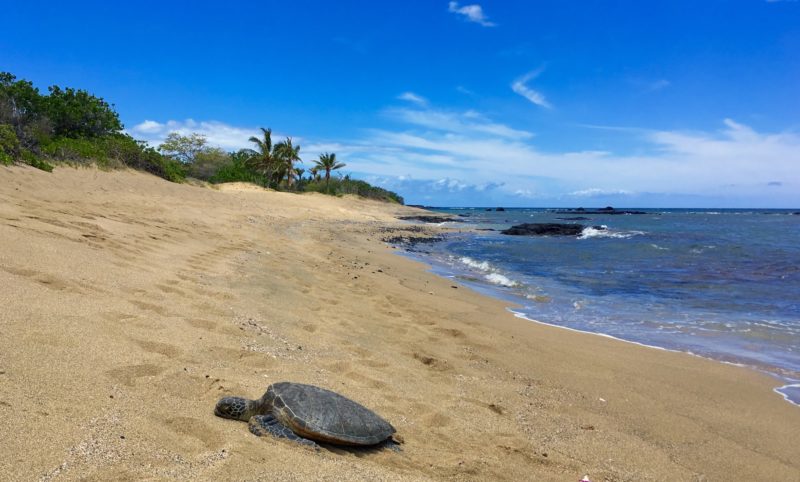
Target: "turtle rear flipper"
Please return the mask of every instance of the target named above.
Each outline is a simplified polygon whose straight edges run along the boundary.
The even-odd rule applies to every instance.
[[[395,440],[394,438],[390,437],[377,446],[391,450],[395,452],[402,452],[401,444],[404,443],[400,440]]]
[[[311,440],[299,436],[270,414],[271,415],[257,415],[250,418],[248,425],[251,432],[258,436],[263,436],[267,434],[277,438],[285,438],[295,442],[306,446],[315,450],[320,450],[318,444]]]

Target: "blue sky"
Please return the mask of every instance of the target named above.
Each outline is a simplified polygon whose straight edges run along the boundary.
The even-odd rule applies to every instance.
[[[433,205],[536,206],[800,207],[800,2],[787,0],[691,1],[426,1],[96,2],[61,3],[1,0],[0,67],[43,88],[52,84],[84,88],[114,103],[129,133],[156,144],[171,130],[206,133],[212,143],[228,149],[244,148],[259,126],[270,127],[279,135],[292,135],[307,165],[323,151],[334,151],[348,166],[344,171],[400,192],[408,202]]]

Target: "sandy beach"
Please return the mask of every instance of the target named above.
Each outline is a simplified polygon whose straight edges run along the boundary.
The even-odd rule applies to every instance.
[[[142,172],[57,168],[52,174],[26,167],[0,168],[0,480],[537,480],[576,481],[587,474],[592,481],[694,480],[800,480],[800,411],[771,390],[781,384],[761,372],[539,324],[514,317],[504,304],[428,272],[426,266],[403,257],[381,239],[405,233],[411,225],[396,219],[421,210],[352,198],[274,192],[243,184],[214,187],[170,183]],[[324,448],[318,453],[289,442],[252,436],[244,423],[214,417],[214,403],[224,395],[260,396],[269,384],[286,380],[314,384],[335,390],[371,408],[391,422],[405,441],[402,452]]]

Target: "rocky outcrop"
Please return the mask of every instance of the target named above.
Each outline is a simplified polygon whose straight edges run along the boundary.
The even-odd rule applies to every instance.
[[[580,224],[541,223],[524,223],[526,224],[515,225],[508,229],[501,231],[501,234],[512,235],[537,236],[577,236],[581,234],[585,226]],[[600,226],[594,226],[595,229],[602,230],[606,228]]]
[[[413,216],[404,216],[397,218],[405,221],[418,221],[428,223],[432,223],[455,222],[463,222],[462,220],[454,217],[439,216],[431,215],[417,215]]]

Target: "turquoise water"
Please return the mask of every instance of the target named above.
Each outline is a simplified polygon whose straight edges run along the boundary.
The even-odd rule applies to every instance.
[[[492,231],[453,235],[441,243],[425,247],[427,258],[441,274],[452,276],[479,289],[514,300],[520,307],[513,310],[522,317],[568,328],[613,336],[626,340],[762,369],[784,380],[787,385],[779,391],[790,401],[800,403],[800,384],[800,215],[780,210],[649,210],[643,215],[564,214],[542,209],[509,209],[503,212],[474,209],[453,208],[435,210],[458,215],[473,229],[504,229],[514,224],[556,222],[607,226],[606,230],[586,229],[581,237],[542,237],[508,236]],[[590,220],[573,221],[556,218],[584,216]]]

